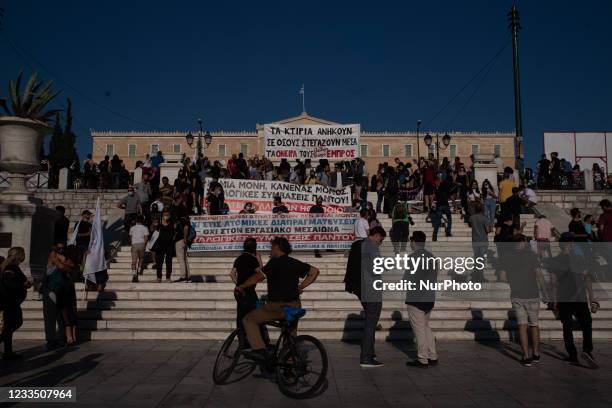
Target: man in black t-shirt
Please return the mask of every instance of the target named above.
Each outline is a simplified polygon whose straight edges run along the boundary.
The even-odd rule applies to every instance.
[[[593,296],[592,283],[592,277],[587,269],[585,260],[582,254],[583,247],[577,247],[578,243],[573,242],[572,233],[563,233],[559,240],[560,254],[550,259],[545,265],[550,273],[552,290],[555,306],[563,326],[563,336],[565,346],[568,356],[565,360],[571,364],[578,365],[578,357],[573,335],[573,329],[574,325],[573,316],[575,316],[582,331],[583,341],[583,350],[582,357],[591,368],[598,368],[597,364],[592,353],[593,348],[592,335],[592,319],[591,312],[595,313],[599,308],[599,304]]]
[[[442,180],[437,176],[434,181],[434,190],[436,205],[436,211],[434,217],[432,218],[433,232],[432,240],[437,242],[438,230],[442,223],[442,216],[446,214],[446,223],[445,232],[447,237],[451,236],[452,217],[448,201],[450,196],[450,183],[446,180]]]
[[[243,320],[245,331],[252,350],[247,356],[253,360],[262,361],[266,360],[265,344],[261,336],[260,325],[268,321],[284,319],[284,306],[297,308],[301,307],[300,296],[304,289],[315,281],[319,273],[318,269],[308,264],[288,256],[291,252],[291,246],[287,238],[277,237],[271,241],[271,259],[265,266],[257,268],[255,274],[250,277],[243,283],[236,286],[235,292],[239,296],[244,296],[246,290],[267,278],[268,301],[265,305],[249,313]],[[292,328],[292,336],[297,334],[297,321]]]
[[[588,242],[588,235],[585,228],[581,218],[581,213],[578,208],[574,208],[569,211],[572,219],[568,225],[568,231],[572,234],[573,242]]]
[[[261,258],[257,250],[257,241],[251,237],[245,240],[243,246],[243,253],[235,259],[230,275],[231,280],[237,285],[243,285],[248,279],[257,274],[257,269],[263,266]],[[244,329],[243,320],[246,315],[257,308],[258,297],[256,291],[256,286],[255,285],[244,288],[244,295],[239,295],[235,296],[237,304],[236,316],[237,328]],[[262,325],[262,337],[267,339],[267,332]]]
[[[538,174],[538,178],[537,183],[539,188],[546,188],[550,186],[550,168],[551,162],[547,158],[545,154],[542,154],[541,159],[537,164]]]

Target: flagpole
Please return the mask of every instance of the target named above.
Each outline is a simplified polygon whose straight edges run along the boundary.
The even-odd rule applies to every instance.
[[[302,112],[304,113],[306,112],[305,107],[305,94],[304,83],[302,86]]]

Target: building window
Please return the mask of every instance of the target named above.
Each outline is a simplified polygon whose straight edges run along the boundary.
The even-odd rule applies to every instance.
[[[159,144],[153,144],[151,145],[150,154],[152,155],[156,155],[159,150]]]
[[[455,158],[457,155],[457,145],[453,144],[452,143],[449,147],[449,154],[451,158]]]
[[[495,144],[494,147],[494,155],[497,157],[501,157],[501,145],[497,144]]]
[[[368,145],[363,144],[361,145],[360,146],[360,157],[363,158],[368,156]]]
[[[180,153],[181,153],[181,145],[179,144],[174,144],[173,147],[173,153],[177,154]]]
[[[382,156],[386,157],[390,157],[391,153],[390,149],[390,145],[388,144],[383,144],[382,147]]]
[[[479,145],[474,144],[472,145],[471,146],[471,153],[472,155],[476,155],[479,154]]]
[[[412,144],[406,144],[405,147],[405,156],[407,157],[411,157],[413,156],[412,151]]]
[[[136,145],[134,144],[128,144],[128,157],[135,157],[136,155]]]
[[[106,155],[111,156],[115,155],[114,154],[114,145],[112,144],[107,144],[106,147]]]
[[[240,145],[240,154],[241,152],[244,156],[248,156],[248,144],[242,143]]]
[[[219,144],[218,147],[218,156],[223,157],[225,157],[226,153],[226,145],[224,144]]]

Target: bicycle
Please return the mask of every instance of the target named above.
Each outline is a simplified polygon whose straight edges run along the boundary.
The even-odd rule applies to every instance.
[[[274,346],[272,346],[269,358],[262,366],[262,370],[274,371],[278,387],[283,394],[289,397],[299,399],[307,398],[315,394],[325,382],[328,368],[327,353],[322,343],[314,337],[306,335],[291,336],[291,327],[297,320],[305,315],[306,310],[301,308],[293,308],[285,306],[284,310],[285,318],[281,320],[265,322],[264,325],[280,328],[281,333]],[[215,384],[221,385],[226,383],[243,354],[246,336],[243,330],[235,329],[224,342],[217,356],[213,370],[213,380]],[[317,360],[320,364],[315,364]]]

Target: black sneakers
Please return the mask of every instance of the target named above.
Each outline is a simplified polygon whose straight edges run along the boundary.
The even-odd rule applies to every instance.
[[[520,360],[520,362],[521,364],[526,367],[530,367],[532,362],[532,359],[530,358],[524,358]]]
[[[410,361],[406,362],[406,365],[410,367],[424,368],[428,368],[430,364],[426,364],[422,363],[418,360],[413,360],[415,361]],[[437,364],[437,360],[435,360],[436,362]]]
[[[364,368],[371,368],[382,367],[384,364],[376,359],[374,358],[372,358],[372,359],[360,362],[360,366]]]
[[[139,281],[138,277],[137,275],[133,275],[132,282],[133,283],[138,283]]]
[[[566,357],[562,360],[571,365],[579,365],[579,362],[577,357],[575,356],[570,356]]]
[[[531,359],[533,363],[539,363],[541,359],[539,355],[534,354]]]

